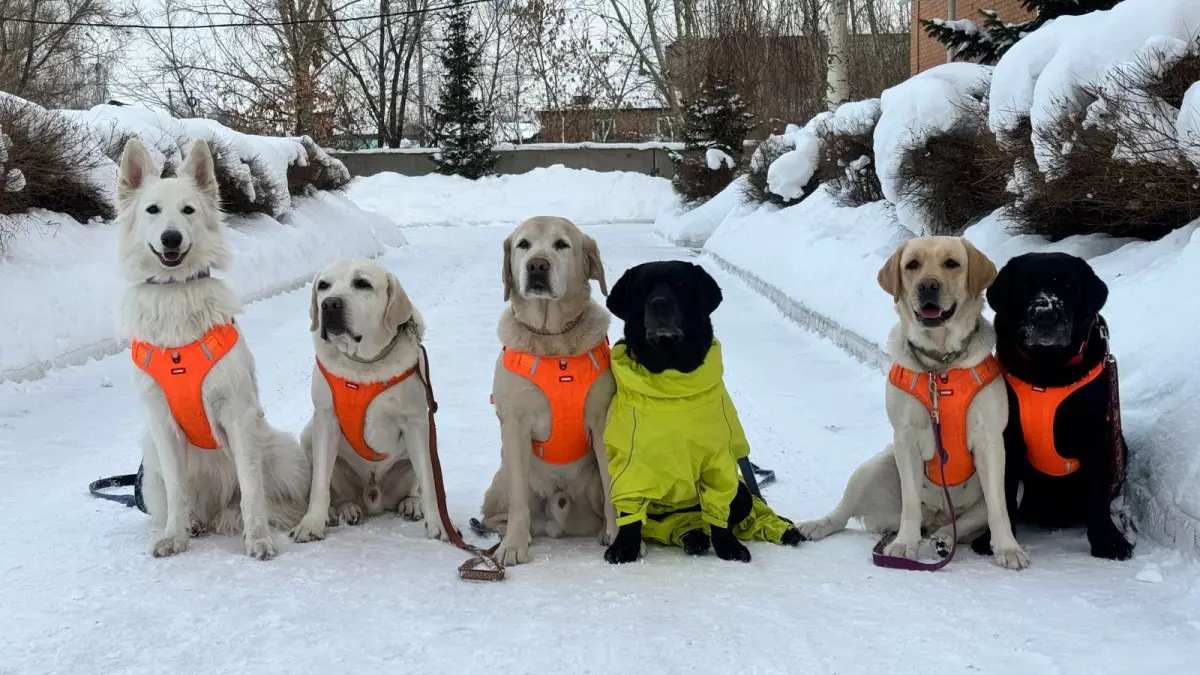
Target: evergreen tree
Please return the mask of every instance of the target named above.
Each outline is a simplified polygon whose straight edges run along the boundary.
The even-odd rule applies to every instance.
[[[979,11],[984,16],[982,28],[972,20],[948,21],[943,19],[921,20],[927,34],[953,51],[955,60],[968,60],[992,66],[1021,38],[1039,28],[1047,22],[1060,16],[1079,15],[1112,8],[1122,0],[1022,0],[1021,4],[1027,10],[1035,13],[1035,17],[1029,21],[1010,23],[1000,20],[996,11],[985,9]]]
[[[686,107],[684,136],[685,146],[689,149],[706,150],[710,148],[721,150],[736,161],[740,160],[746,135],[750,129],[753,116],[749,111],[746,101],[733,89],[724,73],[717,69],[710,69],[696,98]]]
[[[491,133],[492,111],[485,107],[476,94],[480,61],[477,36],[470,29],[470,9],[463,6],[463,0],[453,0],[448,22],[447,34],[439,56],[446,76],[440,94],[439,103],[433,114],[433,128],[441,151],[433,157],[437,173],[476,179],[492,173],[496,160],[492,152]]]

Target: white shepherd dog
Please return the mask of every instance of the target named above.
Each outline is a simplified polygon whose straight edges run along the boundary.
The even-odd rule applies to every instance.
[[[205,140],[195,140],[176,178],[159,178],[160,171],[139,139],[130,139],[124,148],[117,188],[120,231],[118,249],[121,271],[132,282],[122,301],[122,325],[131,338],[136,384],[150,424],[143,441],[144,500],[157,525],[166,529],[151,551],[156,558],[186,551],[190,538],[211,531],[223,534],[242,533],[247,555],[266,560],[276,553],[270,528],[292,528],[304,514],[311,475],[310,462],[294,438],[269,426],[260,405],[253,358],[233,319],[243,305],[227,284],[210,276],[210,269],[226,266],[230,256],[223,235],[218,190],[211,153]]]

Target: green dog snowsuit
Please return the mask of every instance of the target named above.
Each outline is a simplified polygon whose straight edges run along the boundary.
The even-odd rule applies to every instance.
[[[609,409],[604,437],[610,469],[612,500],[619,515],[617,525],[641,522],[643,539],[681,547],[683,535],[693,530],[727,526],[730,504],[737,492],[740,478],[737,460],[749,455],[749,447],[735,409],[723,382],[723,365],[720,343],[715,339],[702,366],[689,374],[670,369],[654,375],[630,359],[626,343],[620,341],[611,351],[611,367],[618,387]],[[732,529],[738,539],[780,543],[783,533],[793,525],[776,515],[761,499],[754,498],[751,514]]]

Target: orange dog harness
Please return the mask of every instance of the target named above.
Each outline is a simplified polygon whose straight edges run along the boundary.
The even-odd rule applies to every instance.
[[[214,327],[198,340],[182,347],[161,348],[142,341],[132,340],[131,355],[136,366],[148,374],[158,383],[166,398],[170,411],[192,446],[208,450],[216,450],[220,447],[215,437],[203,403],[202,388],[204,380],[214,365],[232,349],[239,339],[239,333],[234,325],[230,323]]]
[[[889,382],[894,386],[917,398],[932,415],[934,411],[932,392],[935,385],[938,399],[937,414],[941,425],[942,445],[947,455],[944,471],[946,488],[962,484],[974,475],[975,467],[967,440],[967,423],[969,407],[976,394],[1002,374],[998,361],[990,355],[976,367],[956,369],[932,376],[927,373],[917,373],[894,363],[889,374]],[[935,484],[943,485],[939,468],[942,459],[936,452],[934,458],[926,462],[926,478]]]
[[[590,438],[587,431],[584,411],[587,396],[593,382],[610,367],[611,352],[607,338],[600,345],[582,354],[569,357],[546,357],[505,349],[503,353],[503,364],[506,369],[528,379],[540,388],[549,401],[551,416],[551,435],[544,441],[533,440],[532,450],[537,457],[551,464],[564,465],[572,463],[587,455],[590,450]]]
[[[388,458],[388,454],[375,452],[366,442],[364,433],[367,411],[373,400],[386,390],[405,380],[418,371],[416,365],[404,372],[386,381],[364,383],[351,381],[334,375],[325,369],[318,359],[317,365],[329,385],[333,398],[335,413],[342,432],[347,441],[359,456],[370,462],[382,461]]]
[[[1034,468],[1046,475],[1059,477],[1068,475],[1078,470],[1080,465],[1078,461],[1063,458],[1058,454],[1054,440],[1054,425],[1058,408],[1074,392],[1093,381],[1104,371],[1105,364],[1102,360],[1080,380],[1066,386],[1052,387],[1035,386],[1018,379],[1010,374],[1006,374],[1006,379],[1017,397],[1022,431],[1027,449],[1027,459]]]

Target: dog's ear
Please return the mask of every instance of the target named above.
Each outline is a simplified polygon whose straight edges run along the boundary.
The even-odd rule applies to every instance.
[[[319,326],[318,297],[318,292],[317,287],[321,272],[319,271],[314,277],[311,284],[310,315],[310,332],[314,332],[318,330]]]
[[[1014,269],[1017,265],[1010,261],[1000,269],[992,283],[987,287],[986,296],[988,305],[997,313],[1004,313],[1009,306],[1011,295],[1011,285],[1015,274]]]
[[[723,300],[721,289],[713,277],[701,266],[693,263],[691,267],[692,274],[696,283],[697,295],[706,314],[711,315],[719,306]]]
[[[895,303],[900,301],[902,281],[901,276],[901,262],[907,242],[899,245],[895,251],[885,263],[878,273],[877,280],[880,287],[892,296]]]
[[[139,138],[129,138],[124,146],[121,158],[116,193],[119,208],[126,208],[133,200],[138,190],[157,179],[159,171],[155,165],[145,146]]]
[[[1079,277],[1081,282],[1080,297],[1080,307],[1079,314],[1090,317],[1100,313],[1106,303],[1109,291],[1106,283],[1096,274],[1091,266],[1085,260],[1077,258],[1077,264],[1080,269]]]
[[[638,272],[636,267],[625,271],[616,283],[607,296],[606,306],[612,314],[623,321],[627,321],[630,297]]]
[[[584,234],[583,239],[583,250],[585,258],[586,272],[587,279],[598,281],[603,295],[607,296],[608,292],[603,265],[597,244],[594,239]]]
[[[178,173],[178,177],[193,181],[197,188],[216,206],[219,202],[219,189],[216,181],[214,163],[208,143],[203,139],[198,139],[193,142],[185,160]]]
[[[385,325],[390,328],[400,326],[408,322],[413,317],[413,306],[409,298],[395,275],[388,273],[387,293],[388,301],[385,311],[384,318]]]
[[[511,237],[504,239],[503,246],[504,256],[503,256],[502,279],[504,291],[503,298],[505,302],[509,301],[516,284],[511,271],[512,264],[512,244]]]
[[[962,241],[967,252],[967,284],[969,293],[972,298],[976,298],[985,291],[995,279],[997,275],[997,270],[993,262],[981,252],[968,240],[963,237]]]

